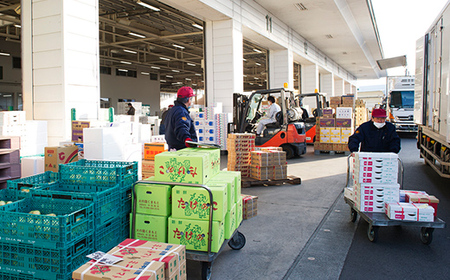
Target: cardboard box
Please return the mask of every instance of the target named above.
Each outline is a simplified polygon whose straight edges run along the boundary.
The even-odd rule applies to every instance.
[[[336,109],[336,119],[352,119],[353,115],[353,108],[351,107],[339,107],[337,108]]]
[[[334,110],[335,109],[332,108],[328,109],[323,109],[323,111],[322,112],[324,117],[333,118]]]
[[[399,220],[415,221],[432,222],[434,221],[434,208],[427,204],[405,203],[398,202],[396,203],[387,203],[385,213],[390,219]]]
[[[183,149],[178,152],[166,152],[160,153],[155,156],[155,181],[172,182],[179,182],[197,184],[204,184],[214,175],[209,160],[209,155],[202,153],[196,153],[192,152],[186,153],[182,153]]]
[[[172,217],[182,219],[209,220],[210,206],[210,199],[209,194],[206,189],[178,186],[174,186],[172,190]],[[227,197],[227,186],[209,186],[213,196],[213,221],[223,221],[228,210]]]
[[[256,196],[241,194],[241,196],[243,204],[243,218],[244,220],[249,219],[257,215],[257,203],[258,197]]]
[[[439,201],[435,196],[426,194],[420,194],[410,193],[406,193],[405,196],[405,201],[407,202],[420,203],[425,203],[429,205],[434,208],[434,216],[437,216],[437,209]]]
[[[250,169],[250,177],[259,180],[267,180],[272,178],[273,174],[273,166],[262,167],[258,166],[251,166]]]
[[[142,172],[145,173],[154,173],[155,169],[155,164],[154,160],[144,160],[146,159],[142,160]]]
[[[255,134],[247,133],[231,133],[233,134],[228,134],[228,138],[233,139],[255,139],[256,137],[256,135]]]
[[[273,158],[272,153],[268,152],[258,151],[252,151],[251,154],[251,164],[257,166],[269,166],[274,164],[272,164],[272,160]]]
[[[83,137],[83,129],[85,128],[89,128],[90,126],[90,122],[88,121],[72,121],[72,142],[83,142],[84,138]]]
[[[236,203],[233,203],[233,207],[228,211],[225,217],[224,230],[224,239],[230,239],[236,228],[236,224],[237,220],[236,215]]]
[[[272,179],[276,180],[285,179],[287,178],[287,165],[281,165],[277,166],[274,166],[273,169],[273,174],[271,178]]]
[[[231,185],[235,187],[234,188],[235,196],[234,197],[236,202],[240,201],[241,187],[241,172],[237,171],[232,171],[226,170],[228,171],[221,171],[218,173],[216,178],[221,178],[221,180],[224,180],[228,182],[228,181],[230,177],[233,181],[234,179],[234,184]]]
[[[340,144],[341,143],[341,139],[340,135],[338,136],[330,136],[330,143],[336,144]]]
[[[224,175],[219,173],[215,176],[209,181],[208,180],[207,186],[226,186],[227,188],[227,211],[231,209],[236,200],[236,195],[237,191],[236,182],[234,176],[230,176]],[[230,172],[232,171],[227,171]]]
[[[236,230],[239,227],[243,219],[243,200],[241,199],[240,198],[238,202],[236,202]]]
[[[330,97],[330,104],[337,105],[341,104],[341,96],[337,96],[333,97]]]
[[[325,127],[320,127],[320,135],[323,136],[330,136],[331,134],[331,129],[333,128]]]
[[[209,226],[209,221],[203,220],[180,219],[171,217],[168,220],[169,225],[168,230],[168,243],[185,245],[187,250],[204,251],[208,251],[208,239],[211,237],[208,230]],[[211,244],[211,252],[217,253],[219,250],[224,240],[224,222],[213,221]]]
[[[331,143],[331,136],[329,135],[321,135],[320,139],[320,143]]]
[[[423,191],[407,190],[400,190],[400,201],[398,202],[406,202],[406,195],[407,193],[420,194],[427,194],[427,193]]]
[[[333,127],[328,129],[330,129],[330,136],[340,136],[341,134],[341,129],[339,128]]]
[[[144,184],[136,184],[135,189],[137,202],[136,209],[136,213],[153,215],[162,216],[166,216],[166,217],[171,215],[172,203],[171,194],[172,190],[172,186],[168,185]],[[154,181],[154,178],[149,178],[145,180]]]
[[[208,162],[213,175],[218,173],[220,170],[220,149],[216,148],[187,148],[182,150],[180,150],[184,153],[188,152],[192,152],[206,154],[208,157]]]
[[[167,221],[168,217],[164,216],[159,216],[143,214],[136,214],[135,221],[136,219],[135,232],[134,237],[138,239],[143,240],[159,242],[167,243]],[[130,214],[130,236],[132,236],[131,230],[132,226],[132,214]]]
[[[286,165],[286,152],[282,151],[273,151],[272,154],[273,159],[272,160],[273,165]]]
[[[323,127],[335,127],[335,119],[333,118],[324,118],[322,116],[319,120],[321,129]]]
[[[349,118],[336,118],[336,127],[341,127],[352,128],[353,126],[353,119]]]
[[[78,161],[78,147],[75,145],[71,146],[49,147],[45,147],[45,171],[49,171],[58,172],[59,170],[59,164],[66,164],[72,162]]]
[[[166,145],[165,143],[161,143],[156,142],[152,143],[145,143],[144,146],[144,159],[147,160],[154,160],[156,154],[158,154],[167,151]]]

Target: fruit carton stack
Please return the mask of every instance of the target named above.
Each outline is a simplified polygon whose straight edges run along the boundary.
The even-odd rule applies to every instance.
[[[357,99],[355,102],[354,118],[355,120],[355,127],[358,127],[363,123],[368,121],[368,114],[365,101],[361,99]]]
[[[268,147],[266,148],[260,148],[256,151],[251,151],[251,164],[250,168],[251,170],[250,177],[259,180],[264,180],[273,179],[271,180],[286,179],[287,177],[287,170],[286,153],[278,147]]]
[[[243,177],[250,177],[250,172],[251,156],[250,152],[254,150],[255,146],[255,134],[243,133],[236,133],[234,134],[229,134],[227,141],[228,155],[228,159],[227,170],[232,171],[240,171]]]
[[[165,152],[155,156],[155,176],[147,179],[148,184],[142,183],[136,185],[136,216],[131,218],[135,220],[134,232],[134,236],[139,239],[185,245],[187,250],[207,251],[208,239],[211,238],[212,252],[218,252],[225,239],[229,239],[242,221],[241,177],[240,172],[230,171],[220,171],[220,150],[211,148],[189,148],[173,152]],[[196,187],[177,185],[177,183],[187,183],[205,185],[212,191],[212,204],[210,200],[210,193],[200,186]],[[213,205],[212,229],[209,229],[210,210]],[[152,181],[166,182],[169,184],[153,184]]]

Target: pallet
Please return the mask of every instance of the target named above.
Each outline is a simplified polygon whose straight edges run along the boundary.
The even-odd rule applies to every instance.
[[[347,156],[351,154],[350,153],[349,151],[330,151],[318,150],[314,150],[314,154],[316,155],[325,154],[333,155],[338,154],[343,154]]]
[[[241,182],[241,187],[244,188],[256,186],[270,186],[281,185],[286,184],[297,185],[301,184],[301,178],[296,176],[288,175],[286,179],[282,179],[274,180],[270,179],[264,180],[259,180],[248,177],[242,177]]]

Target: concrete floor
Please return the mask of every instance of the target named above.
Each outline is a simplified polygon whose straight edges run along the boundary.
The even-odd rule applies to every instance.
[[[396,245],[388,241],[391,237],[399,243],[398,229],[386,228],[380,229],[380,237],[377,243],[368,242],[366,234],[367,223],[361,220],[355,223],[349,222],[349,207],[343,200],[343,188],[346,182],[347,159],[345,155],[314,154],[313,147],[308,145],[308,152],[300,158],[288,160],[288,174],[301,177],[302,181],[301,185],[291,185],[243,188],[242,194],[258,195],[258,216],[244,221],[239,229],[246,237],[246,246],[237,252],[227,246],[213,263],[211,279],[343,279],[390,279],[388,271],[398,279],[408,274],[413,280],[415,275],[430,273],[429,269],[424,272],[421,266],[408,266],[408,260],[412,263],[420,263],[421,255],[417,255],[411,246],[415,246],[431,260],[444,256],[436,264],[439,269],[433,265],[433,279],[448,279],[449,267],[445,264],[450,256],[450,250],[440,248],[441,245],[450,247],[450,235],[447,229],[435,231],[435,239],[441,239],[428,246],[422,244],[418,238],[401,240],[407,244]],[[449,180],[440,178],[428,167],[424,166],[419,158],[414,138],[410,137],[402,139],[402,151],[400,155],[405,163],[405,184],[410,185],[430,177],[428,186],[448,185]],[[445,212],[444,221],[447,215],[446,209],[450,196],[449,191],[443,191],[427,188],[427,192],[439,195],[441,213]],[[201,262],[187,261],[188,280],[201,279]],[[393,258],[390,263],[386,264],[386,254],[402,257],[404,266],[400,269]],[[385,267],[381,270],[367,260],[371,259],[375,263],[383,263]],[[226,168],[226,155],[222,159],[222,167]],[[408,238],[410,234],[409,229],[402,230]],[[367,275],[369,269],[372,273]]]

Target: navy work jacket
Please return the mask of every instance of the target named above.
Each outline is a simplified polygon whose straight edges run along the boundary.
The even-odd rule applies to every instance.
[[[197,142],[197,137],[196,132],[193,121],[190,116],[189,112],[186,106],[182,103],[175,101],[174,105],[171,109],[167,111],[164,122],[165,128],[165,138],[167,142],[170,149],[174,149],[178,150],[181,149],[186,148],[185,141],[187,138],[191,138],[191,140]]]
[[[360,152],[392,152],[397,153],[401,150],[400,139],[395,130],[395,126],[391,122],[386,122],[386,125],[380,129],[375,126],[371,120],[362,124],[358,127],[353,135],[349,137],[348,145],[350,152],[357,152],[361,143]]]

